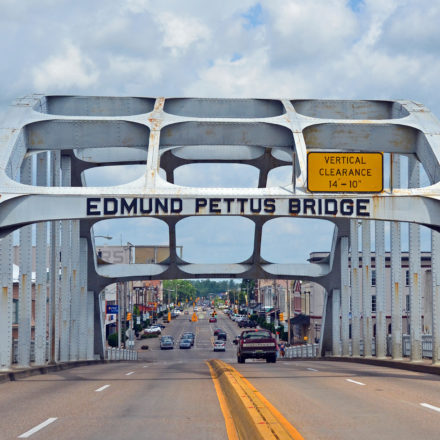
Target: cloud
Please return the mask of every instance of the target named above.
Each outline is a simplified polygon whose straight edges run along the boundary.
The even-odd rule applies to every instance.
[[[171,50],[171,53],[176,56],[185,52],[189,49],[189,47],[198,41],[209,39],[210,33],[209,28],[193,17],[186,17],[178,16],[172,13],[166,12],[158,15],[156,19],[163,33],[162,42],[163,47]]]
[[[75,88],[82,89],[95,85],[99,78],[99,72],[92,60],[83,54],[79,48],[70,42],[66,42],[62,53],[58,55],[52,56],[33,69],[33,83],[37,90],[42,91],[50,91]]]

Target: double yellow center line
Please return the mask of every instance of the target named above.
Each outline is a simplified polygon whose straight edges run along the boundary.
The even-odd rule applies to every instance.
[[[242,439],[256,439],[305,440],[299,433],[285,418],[255,387],[234,368],[222,361],[216,359],[207,362],[209,366],[224,417],[229,440]]]

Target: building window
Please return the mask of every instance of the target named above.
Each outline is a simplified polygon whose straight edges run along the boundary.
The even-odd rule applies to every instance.
[[[18,299],[13,299],[12,320],[13,320],[12,324],[18,324]]]
[[[376,286],[376,270],[374,269],[372,269],[371,275],[372,273],[371,284],[372,286]]]
[[[406,301],[405,308],[406,312],[409,312],[410,310],[410,296],[408,295],[406,295]]]
[[[372,295],[371,300],[372,298],[371,308],[372,306],[372,313],[376,313],[376,295]]]
[[[405,282],[406,284],[404,285],[409,286],[410,282],[409,270],[406,270],[405,273]]]

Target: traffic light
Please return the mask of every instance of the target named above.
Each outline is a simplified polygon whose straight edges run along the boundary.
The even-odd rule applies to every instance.
[[[280,321],[284,321],[284,313],[280,312],[279,315],[279,319]]]
[[[127,319],[126,317],[127,321],[131,321],[132,319],[132,313],[130,312],[127,313]]]

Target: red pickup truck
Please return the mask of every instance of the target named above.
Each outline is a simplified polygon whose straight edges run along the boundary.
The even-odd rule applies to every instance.
[[[264,359],[268,362],[275,363],[277,358],[277,350],[276,339],[273,337],[271,332],[267,330],[247,330],[242,332],[239,338],[233,342],[237,344],[237,359],[238,363],[244,363],[246,359],[251,358]]]

